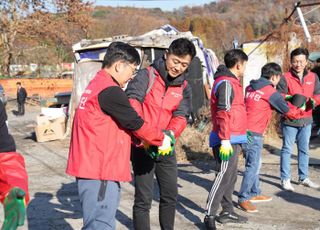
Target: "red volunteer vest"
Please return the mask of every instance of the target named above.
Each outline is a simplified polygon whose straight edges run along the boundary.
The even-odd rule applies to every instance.
[[[230,113],[230,135],[236,136],[245,135],[246,135],[247,125],[246,112],[244,103],[243,90],[242,86],[239,80],[235,79],[235,78],[224,76],[223,76],[216,79],[213,85],[213,89],[216,89],[217,85],[220,84],[219,82],[226,80],[230,82],[232,86],[234,93],[234,98],[231,106]],[[214,119],[217,112],[217,99],[214,92],[213,94],[212,92],[211,101],[211,107],[212,121],[213,127],[212,131],[216,133],[218,132],[218,127],[216,119]]]
[[[183,98],[183,90],[186,86],[186,81],[181,85],[174,86],[170,86],[166,89],[165,83],[159,74],[155,69],[154,71],[155,77],[153,80],[152,86],[149,91],[146,95],[144,102],[142,103],[142,107],[143,117],[145,121],[149,123],[152,127],[156,127],[162,129],[167,129],[168,126],[172,118],[173,113],[178,107],[180,103]],[[148,75],[152,69],[148,66]],[[149,76],[149,81],[151,78]]]
[[[272,117],[272,112],[273,110],[268,101],[271,95],[276,91],[270,84],[258,90],[254,90],[249,85],[246,90],[245,102],[247,113],[247,126],[250,131],[258,133],[263,134],[269,123]]]
[[[104,70],[100,70],[95,77],[88,85],[81,98],[74,117],[72,135],[70,146],[68,163],[66,172],[71,175],[77,177],[101,180],[124,181],[131,181],[130,166],[130,135],[122,128],[109,116],[104,113],[101,109],[98,100],[98,94],[105,89],[112,86],[118,86],[113,80],[111,76],[107,74]]]

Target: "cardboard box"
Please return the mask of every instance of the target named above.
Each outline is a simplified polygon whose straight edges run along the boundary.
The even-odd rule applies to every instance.
[[[37,136],[37,142],[44,142],[53,140],[62,139],[64,136],[66,128],[65,123],[65,117],[61,117],[56,119],[50,120],[45,116],[37,116],[41,117],[38,124],[35,128],[36,138]],[[38,118],[37,117],[37,122],[38,122]]]
[[[42,114],[38,115],[36,119],[37,125],[45,125],[55,122],[65,122],[65,116],[61,116],[57,118],[53,118],[49,116],[46,116]]]
[[[49,117],[52,119],[59,118],[63,116],[65,116],[64,109],[62,108],[41,108],[41,114]]]
[[[38,115],[36,119],[37,125],[45,125],[50,123],[50,121],[48,117],[41,114],[39,115]]]

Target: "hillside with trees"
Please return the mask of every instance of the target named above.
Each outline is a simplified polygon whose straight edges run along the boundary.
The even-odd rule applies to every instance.
[[[36,63],[40,65],[52,65],[64,62],[73,62],[71,45],[85,38],[91,39],[108,37],[118,35],[139,35],[168,23],[182,31],[190,31],[203,40],[205,46],[212,48],[220,58],[224,51],[231,48],[234,37],[241,43],[259,38],[277,28],[293,9],[295,1],[291,0],[271,0],[267,1],[249,0],[228,0],[212,2],[200,7],[185,7],[169,12],[163,11],[159,8],[149,9],[143,9],[128,7],[117,7],[93,6],[80,0],[75,1],[71,0],[66,1],[54,0],[55,5],[49,6],[39,1],[42,5],[32,5],[30,1],[18,0],[14,1],[1,1],[0,8],[7,10],[1,11],[0,26],[1,37],[0,50],[2,61],[2,74],[8,74],[7,63],[20,64]],[[308,23],[320,22],[319,10],[308,14]],[[19,8],[15,5],[9,5],[14,2],[19,3],[24,1],[25,7]],[[306,3],[315,1],[302,1]]]

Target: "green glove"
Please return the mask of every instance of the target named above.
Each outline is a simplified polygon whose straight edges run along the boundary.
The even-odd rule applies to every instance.
[[[285,95],[285,100],[287,101],[291,101],[291,100],[293,96],[291,95]]]
[[[306,103],[303,103],[301,107],[299,107],[300,109],[305,111],[306,109]]]
[[[21,189],[16,187],[16,188],[11,189],[9,193],[6,197],[4,201],[4,205],[5,219],[1,230],[13,230],[17,229],[18,226],[22,226],[24,224],[25,218],[26,209],[25,196],[25,192]]]
[[[219,151],[219,156],[222,161],[227,161],[233,156],[234,152],[231,144],[229,140],[223,140],[222,139],[221,144]]]
[[[310,97],[308,101],[306,103],[306,109],[304,110],[308,110],[313,109],[316,107],[316,103],[314,99]]]
[[[169,155],[169,156],[173,155],[174,151],[174,146],[176,142],[174,135],[172,131],[165,130],[164,133],[165,133],[165,137],[162,146],[158,147],[158,150],[159,154],[164,156]]]
[[[247,133],[247,143],[250,144],[252,143],[252,132],[248,130]]]
[[[158,148],[157,146],[150,145],[146,143],[143,144],[143,145],[146,152],[151,158],[155,160],[159,157]]]
[[[174,151],[175,140],[174,135],[172,131],[164,131],[165,135],[165,137],[162,146],[158,147],[156,146],[150,145],[146,143],[143,144],[145,149],[148,154],[152,159],[157,160],[159,156],[169,156],[173,155]]]

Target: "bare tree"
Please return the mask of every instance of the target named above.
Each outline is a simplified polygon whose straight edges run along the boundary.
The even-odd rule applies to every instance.
[[[53,0],[49,1],[41,0],[0,0],[0,29],[1,39],[0,46],[1,48],[3,61],[2,66],[2,71],[4,75],[10,75],[10,65],[13,59],[15,44],[17,38],[25,38],[38,41],[45,39],[52,42],[56,42],[60,45],[69,46],[80,37],[87,37],[90,24],[90,18],[88,15],[92,10],[92,4],[88,1],[85,2],[81,0]]]

